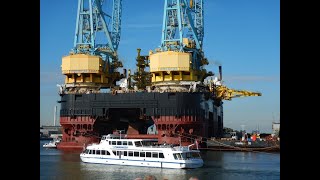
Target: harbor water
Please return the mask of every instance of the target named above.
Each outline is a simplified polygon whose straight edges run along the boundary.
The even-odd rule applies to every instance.
[[[159,180],[188,180],[191,176],[195,176],[202,180],[239,180],[243,179],[247,180],[268,179],[280,179],[280,153],[250,152],[230,152],[212,151],[202,152],[201,155],[204,160],[204,166],[197,169],[168,169],[126,166],[95,164],[82,163],[78,153],[63,152],[56,149],[44,148],[41,145],[50,141],[40,141],[40,180],[51,179],[82,180],[91,179],[118,180],[133,180],[138,177],[142,178],[147,175],[153,175]]]

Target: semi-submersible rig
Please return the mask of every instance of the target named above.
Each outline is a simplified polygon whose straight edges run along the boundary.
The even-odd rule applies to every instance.
[[[117,51],[120,39],[122,6],[121,0],[113,0],[111,13],[107,14],[103,9],[106,3],[102,0],[78,0],[78,7],[74,43],[74,47],[70,53],[62,58],[62,72],[65,76],[65,83],[60,86],[59,93],[61,97],[60,123],[63,129],[62,142],[58,144],[58,149],[67,150],[80,150],[89,143],[98,142],[101,135],[117,132],[124,133],[130,138],[145,138],[152,139],[157,138],[159,143],[190,145],[196,140],[205,141],[204,137],[221,137],[223,128],[223,100],[230,100],[235,97],[252,96],[261,96],[261,93],[241,90],[234,90],[222,85],[222,71],[219,65],[219,76],[214,76],[212,71],[207,72],[204,66],[209,63],[202,50],[204,33],[204,17],[203,0],[164,0],[164,11],[161,42],[160,47],[154,50],[150,50],[148,56],[141,56],[139,48],[136,60],[137,70],[131,75],[130,70],[123,69],[123,74],[117,71],[124,66],[118,58]]]

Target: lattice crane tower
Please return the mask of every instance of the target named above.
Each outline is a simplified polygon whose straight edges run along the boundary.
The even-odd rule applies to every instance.
[[[202,48],[204,32],[203,0],[165,0],[161,43],[160,48],[149,52],[150,66],[150,71],[152,74],[152,79],[151,81],[154,86],[165,88],[175,88],[179,91],[189,87],[191,83],[199,81],[201,82],[206,77],[213,74],[211,72],[207,73],[203,66],[208,64],[207,58],[205,58]]]

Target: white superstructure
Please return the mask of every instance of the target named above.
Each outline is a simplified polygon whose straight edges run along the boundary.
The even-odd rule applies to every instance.
[[[80,154],[80,157],[83,162],[90,163],[112,164],[119,165],[142,166],[152,167],[169,168],[197,168],[203,166],[203,161],[200,155],[200,150],[192,150],[185,146],[157,145],[157,139],[128,139],[122,138],[118,135],[112,135],[110,134],[102,136],[100,144],[94,144],[87,146],[84,152]]]

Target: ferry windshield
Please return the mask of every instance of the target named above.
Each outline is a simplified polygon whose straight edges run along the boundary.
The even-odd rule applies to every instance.
[[[199,153],[195,152],[189,152],[185,153],[174,153],[173,155],[176,160],[181,160],[196,159],[200,159],[201,157]]]

